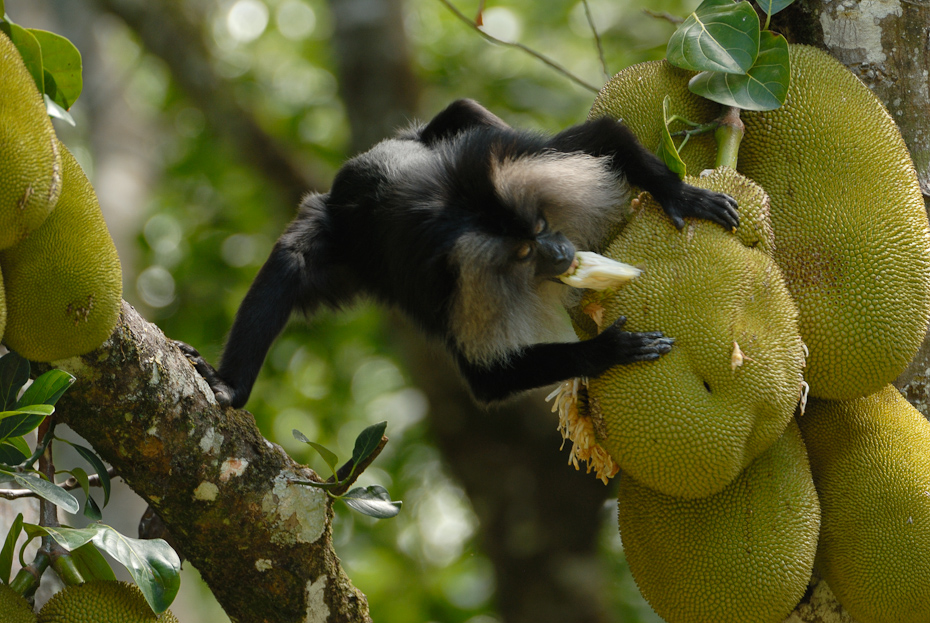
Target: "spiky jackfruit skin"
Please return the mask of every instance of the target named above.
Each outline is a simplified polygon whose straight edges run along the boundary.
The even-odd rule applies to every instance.
[[[6,583],[0,582],[0,623],[36,623],[36,616],[28,601],[21,595],[14,590]]]
[[[177,623],[177,618],[168,610],[159,617],[152,611],[137,586],[126,582],[106,581],[92,581],[82,584],[68,587],[53,596],[41,610],[38,617],[38,623]]]
[[[660,331],[676,340],[670,352],[656,360],[615,367],[588,382],[588,402],[599,444],[610,454],[623,472],[663,494],[692,498],[717,494],[782,434],[793,414],[800,395],[804,354],[797,327],[797,312],[774,260],[759,247],[765,244],[747,225],[763,220],[765,194],[733,172],[720,171],[714,178],[687,181],[734,195],[742,209],[748,237],[757,247],[746,247],[739,238],[708,221],[692,221],[680,232],[648,195],[620,235],[613,240],[603,255],[641,268],[644,272],[629,284],[612,292],[587,294],[580,305],[589,313],[604,308],[599,327],[610,326],[621,314],[627,318],[625,331]],[[736,344],[743,355],[741,365],[733,364]]]
[[[766,189],[773,201],[772,220],[777,236],[776,256],[800,310],[800,331],[811,351],[806,378],[813,396],[832,399],[849,399],[873,393],[895,379],[907,367],[924,338],[930,314],[930,231],[918,181],[910,156],[895,123],[874,94],[840,63],[821,50],[805,46],[791,46],[791,85],[785,105],[775,111],[746,113],[742,117],[747,129],[739,153],[738,169]]]
[[[720,114],[722,107],[716,103],[691,93],[687,86],[689,79],[696,73],[674,67],[665,61],[649,61],[632,66],[615,75],[604,87],[596,98],[589,115],[589,119],[607,116],[620,120],[631,129],[643,145],[655,152],[659,146],[664,126],[663,119],[663,101],[666,95],[670,97],[671,113],[701,123],[713,120]],[[712,132],[693,136],[681,150],[682,158],[688,166],[688,174],[695,176],[705,169],[714,168],[716,159],[716,145]],[[672,132],[690,129],[689,125],[677,120],[670,127]]]
[[[930,423],[890,385],[875,394],[851,401],[829,401],[812,399],[798,421],[810,456],[811,468],[822,506],[822,525],[816,565],[844,608],[860,623],[925,623],[930,620]]]
[[[0,131],[0,249],[10,247],[42,224],[55,205],[61,189],[61,161],[56,137],[41,96],[17,49],[6,35],[0,31]]]
[[[879,101],[857,78],[826,53],[808,46],[790,45],[791,80],[786,103],[778,110],[763,112],[741,111],[746,130],[739,151],[738,171],[760,184],[771,197],[776,246],[775,256],[799,309],[801,335],[811,351],[805,376],[813,396],[834,399],[849,399],[873,393],[903,372],[923,340],[930,315],[930,232],[914,167],[895,124]],[[676,70],[663,61],[632,66],[619,74],[603,89],[592,109],[592,117],[607,113],[628,123],[648,148],[656,148],[662,123],[661,96],[671,94],[672,110],[700,124],[713,120],[722,108],[687,91],[690,72]],[[691,172],[714,165],[706,146],[713,139],[707,134],[695,147],[692,139],[680,154]]]
[[[776,623],[784,620],[806,591],[816,551],[820,509],[805,450],[796,424],[792,421],[782,436],[722,491],[713,496],[690,500],[664,495],[644,486],[622,472],[619,487],[619,526],[627,562],[642,595],[667,623]]]
[[[7,321],[4,342],[13,350],[30,360],[47,362],[84,354],[96,348],[109,337],[115,327],[121,303],[122,280],[120,263],[93,189],[78,163],[63,145],[59,145],[63,166],[63,191],[55,210],[43,224],[17,245],[0,252],[0,260],[6,293]]]

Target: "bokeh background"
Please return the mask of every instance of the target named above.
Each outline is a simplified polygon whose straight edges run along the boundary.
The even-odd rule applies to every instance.
[[[77,127],[55,121],[59,136],[75,154],[95,186],[123,263],[125,299],[169,336],[195,345],[210,361],[216,361],[235,309],[305,190],[325,191],[341,162],[416,119],[427,119],[455,98],[474,97],[513,125],[550,132],[584,120],[595,93],[518,48],[491,43],[437,0],[6,0],[11,21],[67,35],[83,53],[85,89],[72,111]],[[248,405],[265,436],[322,473],[327,467],[290,433],[294,429],[347,457],[358,432],[371,423],[388,420],[389,445],[359,484],[381,484],[405,504],[399,517],[378,523],[336,504],[335,545],[349,576],[369,600],[373,620],[384,623],[658,622],[639,595],[625,565],[616,526],[614,488],[568,466],[554,416],[538,394],[493,411],[474,409],[443,357],[393,314],[363,302],[353,308],[294,322],[274,345]],[[596,90],[610,75],[631,64],[664,56],[664,46],[675,25],[662,14],[685,16],[698,2],[618,0],[566,0],[488,0],[482,13],[485,33],[540,51]],[[175,612],[183,622],[228,620],[186,562]],[[104,521],[132,535],[145,504],[124,487],[104,511]],[[455,5],[471,21],[480,12],[477,0],[458,0]],[[606,73],[588,20],[599,33]]]

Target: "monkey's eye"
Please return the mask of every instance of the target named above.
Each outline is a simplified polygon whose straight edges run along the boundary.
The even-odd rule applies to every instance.
[[[516,253],[516,258],[519,260],[525,260],[530,257],[533,249],[533,245],[528,242],[524,242],[517,248]]]
[[[544,232],[547,228],[547,222],[543,219],[539,219],[536,224],[534,230],[534,235],[538,235]]]

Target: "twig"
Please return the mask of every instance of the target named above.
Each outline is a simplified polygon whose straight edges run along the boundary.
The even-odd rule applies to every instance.
[[[603,48],[601,39],[595,24],[588,0],[582,0],[587,21],[594,37],[598,53],[598,57],[600,61],[603,73],[606,80],[610,80],[611,75],[608,69]]]
[[[646,14],[658,19],[662,19],[676,25],[683,23],[684,19],[678,16],[673,15],[667,12],[659,12],[653,11],[649,9],[642,9]]]
[[[33,491],[26,489],[0,489],[0,498],[13,500],[14,499],[33,497],[39,497]],[[63,489],[69,491],[80,487],[80,483],[72,477],[56,485]],[[99,475],[95,474],[88,478],[89,485],[95,487],[101,486]],[[111,479],[117,476],[116,470],[111,466],[107,471]]]
[[[586,82],[556,62],[524,45],[517,42],[510,42],[499,39],[482,30],[477,24],[462,13],[448,0],[438,0],[443,4],[458,18],[482,36],[485,40],[501,45],[511,47],[521,50],[539,60],[578,85],[594,93],[598,93],[599,89]]]
[[[330,490],[330,493],[337,496],[344,494],[357,479],[373,462],[378,456],[384,448],[389,439],[383,435],[378,445],[363,461],[356,465],[351,460],[338,469],[334,477],[330,477],[326,482],[341,482],[339,486]]]

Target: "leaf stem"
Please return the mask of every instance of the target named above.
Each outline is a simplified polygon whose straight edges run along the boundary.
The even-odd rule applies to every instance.
[[[740,118],[740,107],[727,107],[723,115],[718,121],[719,125],[715,131],[715,137],[717,144],[717,151],[716,168],[726,166],[736,170],[738,159],[739,146],[746,128]]]

